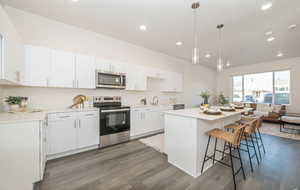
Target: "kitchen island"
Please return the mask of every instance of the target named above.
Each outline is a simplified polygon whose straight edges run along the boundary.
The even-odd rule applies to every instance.
[[[242,112],[249,111],[247,110],[237,110],[233,112],[224,112],[220,115],[209,115],[205,114],[198,108],[193,108],[191,109],[177,110],[164,112],[165,122],[165,152],[168,156],[168,162],[192,176],[197,177],[201,175],[201,168],[204,157],[206,147],[208,139],[208,137],[205,133],[210,130],[214,128],[223,128],[224,126],[239,120]],[[213,153],[214,143],[214,139],[212,139],[208,152],[209,153]],[[212,166],[212,162],[206,162],[204,169],[205,170]],[[222,142],[218,142],[218,149],[222,149],[224,144]],[[215,158],[220,159],[222,155],[217,153]]]

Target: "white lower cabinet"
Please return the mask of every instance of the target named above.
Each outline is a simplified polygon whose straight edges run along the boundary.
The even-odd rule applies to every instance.
[[[131,109],[131,115],[130,136],[132,137],[139,136],[146,133],[147,127],[146,129],[145,122],[145,113],[144,109],[140,108],[136,108],[138,109]]]
[[[131,109],[131,125],[130,134],[131,138],[137,138],[151,134],[158,132],[160,132],[164,130],[164,122],[163,111],[172,110],[172,106],[152,106],[154,107],[139,108],[135,108]]]
[[[72,150],[76,149],[76,135],[77,131],[76,126],[77,128],[76,121],[76,113],[63,113],[58,114],[49,114],[48,119],[47,136],[47,140],[48,148],[47,155],[52,155]]]
[[[52,113],[48,114],[47,139],[47,155],[48,159],[56,158],[61,156],[68,155],[82,151],[86,148],[99,145],[99,111],[84,111],[82,112],[56,113]]]
[[[77,148],[82,148],[91,146],[99,144],[99,112],[97,111],[93,111],[95,112],[83,112],[79,113],[78,127],[79,127],[77,131]]]
[[[44,131],[44,121],[32,120],[34,121],[26,121],[7,123],[1,123],[0,126],[0,172],[0,180],[1,178],[0,187],[1,190],[15,190],[19,189],[26,190],[32,190],[35,182],[41,181],[43,178],[45,162],[44,145]],[[20,179],[17,183],[16,179]]]

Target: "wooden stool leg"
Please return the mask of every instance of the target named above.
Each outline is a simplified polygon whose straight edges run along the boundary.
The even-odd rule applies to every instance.
[[[252,135],[250,135],[250,137],[252,144],[255,154],[257,161],[258,164],[260,164],[257,153],[255,145],[253,139]]]
[[[213,155],[213,164],[215,164],[216,148],[217,148],[217,138],[215,138],[214,152]]]
[[[247,150],[248,155],[250,163],[251,171],[252,173],[253,171],[253,167],[252,160],[249,147],[248,141],[246,136],[245,135],[245,139]]]
[[[259,128],[257,129],[260,140],[263,148],[264,153],[266,153],[265,148],[261,134]]]
[[[207,145],[204,158],[202,165],[201,173],[203,173],[204,166],[206,161],[206,158],[209,146],[211,138],[211,136],[209,136]]]
[[[238,152],[239,156],[239,158],[240,162],[243,175],[244,180],[246,180],[246,176],[245,175],[243,163],[242,158],[240,152],[240,147],[237,147]]]
[[[236,190],[236,184],[235,175],[234,166],[232,152],[232,147],[230,143],[229,146],[229,150],[230,158],[232,173],[234,185],[234,189]]]

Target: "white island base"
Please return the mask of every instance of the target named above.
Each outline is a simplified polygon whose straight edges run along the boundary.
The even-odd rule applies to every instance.
[[[198,109],[194,108],[195,109],[189,109],[173,111],[169,111],[165,112],[165,152],[168,157],[168,162],[192,176],[196,178],[201,175],[201,169],[203,160],[205,155],[205,151],[208,141],[208,137],[205,133],[210,130],[214,128],[222,128],[226,125],[234,122],[240,119],[242,110],[235,112],[224,112],[221,116],[216,116],[206,115],[202,113],[198,107]],[[212,138],[210,144],[208,152],[210,154],[214,153],[213,152],[215,140],[216,139]],[[211,160],[205,163],[204,171],[213,165]],[[218,149],[223,150],[224,143],[218,140]],[[222,157],[221,153],[216,153],[216,158],[219,159]]]

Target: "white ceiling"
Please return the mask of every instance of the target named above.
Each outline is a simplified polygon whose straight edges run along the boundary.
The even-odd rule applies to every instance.
[[[191,60],[191,55],[193,44],[193,39],[192,35],[193,27],[193,15],[190,6],[193,1],[189,0],[80,0],[76,3],[71,0],[0,0],[2,3],[69,24],[74,25],[123,40],[167,54],[188,60]],[[279,59],[276,55],[279,49],[284,53],[284,57],[280,59],[300,56],[300,0],[270,0],[273,4],[272,9],[265,11],[261,11],[260,6],[268,0],[200,0],[201,6],[199,10],[198,17],[199,35],[200,39],[201,63],[209,66],[216,67],[216,63],[218,48],[218,33],[215,25],[222,23],[225,25],[223,35],[223,50],[224,58],[229,59],[233,66],[274,60]],[[271,29],[277,39],[271,43],[266,41],[266,37],[264,33]],[[147,31],[141,32],[138,27],[142,24],[147,25]],[[290,24],[297,24],[297,28],[291,31],[287,29]],[[207,59],[203,56],[208,52],[212,54],[211,59]],[[178,41],[182,41],[183,45],[179,47],[174,44]]]

